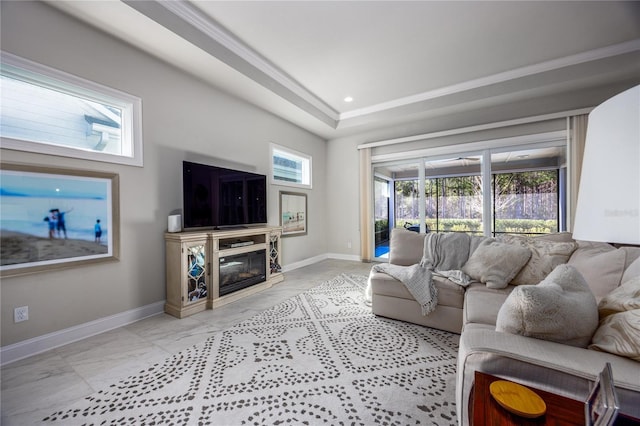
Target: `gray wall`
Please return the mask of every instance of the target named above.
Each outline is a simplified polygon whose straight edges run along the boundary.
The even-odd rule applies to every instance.
[[[639,83],[636,79],[632,81],[622,80],[613,84],[596,86],[586,89],[555,93],[548,98],[541,94],[542,103],[533,97],[529,101],[512,104],[505,103],[490,108],[472,109],[453,114],[447,113],[437,114],[427,118],[407,117],[405,122],[330,140],[327,143],[327,187],[331,188],[327,202],[332,208],[328,210],[329,225],[327,229],[329,252],[355,256],[360,255],[359,195],[359,155],[357,151],[358,145],[385,140],[432,133],[436,132],[510,120],[525,117],[530,117],[596,106],[610,97]],[[373,154],[384,154],[460,144],[541,132],[561,130],[567,127],[564,118],[544,122],[463,134],[375,148]],[[350,240],[351,248],[347,247]]]
[[[443,112],[428,117],[404,117],[395,124],[364,133],[354,129],[345,137],[327,142],[287,122],[224,93],[144,53],[79,22],[42,3],[2,1],[1,6],[1,48],[9,52],[141,97],[143,102],[144,168],[123,166],[2,150],[3,161],[118,172],[121,184],[121,258],[119,262],[3,279],[1,287],[2,346],[61,330],[164,300],[165,295],[163,234],[168,215],[181,207],[181,161],[186,159],[239,168],[269,174],[269,141],[313,155],[313,190],[303,191],[308,194],[309,233],[305,236],[283,239],[284,266],[330,253],[355,259],[360,255],[358,144],[592,106],[632,85],[625,83],[559,94],[545,102],[522,102],[516,105],[505,104],[453,114]],[[278,192],[290,188],[271,186],[269,193],[269,223],[278,225]],[[13,308],[29,305],[30,321],[13,324]],[[403,147],[408,149],[457,142],[447,141],[431,141]]]
[[[1,2],[1,37],[3,50],[140,97],[143,107],[144,168],[133,167],[5,150],[1,152],[3,161],[115,172],[120,175],[121,259],[117,262],[2,279],[1,288],[1,333],[3,346],[57,331],[164,300],[165,296],[164,245],[163,235],[167,225],[167,215],[181,207],[181,163],[184,159],[239,168],[269,174],[269,141],[313,155],[313,189],[308,191],[309,231],[307,236],[283,239],[283,265],[289,264],[327,253],[326,218],[326,141],[266,112],[230,96],[148,55],[75,20],[44,4],[35,2]],[[278,192],[288,187],[269,186],[269,223],[278,225]],[[18,324],[13,323],[13,308],[29,305],[29,320]]]

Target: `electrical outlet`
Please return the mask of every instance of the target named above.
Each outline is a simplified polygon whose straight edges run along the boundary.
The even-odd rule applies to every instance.
[[[347,248],[350,249],[352,248],[352,242],[353,241],[349,240],[347,242]]]
[[[14,322],[16,323],[28,320],[29,319],[28,306],[22,306],[24,307],[19,307],[14,309]]]

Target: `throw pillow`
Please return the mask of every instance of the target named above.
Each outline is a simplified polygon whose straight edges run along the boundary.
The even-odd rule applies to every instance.
[[[626,268],[621,279],[621,283],[625,283],[635,277],[636,277],[640,276],[640,258],[638,258]]]
[[[556,242],[575,242],[570,232],[553,232],[555,233],[543,234],[532,237],[536,239]]]
[[[488,238],[480,243],[461,270],[472,278],[485,284],[489,288],[505,288],[513,278],[527,262],[531,256],[531,251],[527,248],[503,243],[499,242],[492,238]]]
[[[630,358],[636,361],[640,361],[640,308],[611,315],[605,318],[596,331],[593,337],[592,343],[588,348]]]
[[[509,244],[516,244],[530,249],[532,253],[531,258],[514,278],[511,282],[512,285],[518,285],[537,284],[545,278],[557,266],[561,264],[567,263],[572,253],[576,250],[577,246],[576,242],[558,242],[537,237],[531,237],[516,235],[503,235],[500,240]]]
[[[555,268],[543,281],[536,285],[516,286],[507,298],[498,312],[496,324],[496,331],[509,333],[558,342],[579,347],[587,347],[598,324],[598,313],[596,301],[583,277],[575,268],[569,265],[563,264]]]
[[[608,295],[603,298],[599,305],[600,324],[593,337],[589,348],[610,353],[640,361],[640,275],[627,281]]]
[[[629,268],[634,262],[640,258],[640,246],[623,246],[619,249],[625,251],[626,259],[624,268],[626,272]]]
[[[614,290],[600,301],[598,305],[599,316],[601,320],[610,315],[631,310],[640,309],[640,276],[638,276],[629,280]]]
[[[391,231],[389,263],[404,266],[408,266],[419,263],[423,257],[424,239],[427,234],[423,234],[399,228],[395,228]]]
[[[569,260],[568,264],[573,266],[582,274],[598,302],[599,300],[619,286],[624,269],[625,259],[625,252],[605,243],[578,241],[578,247]]]

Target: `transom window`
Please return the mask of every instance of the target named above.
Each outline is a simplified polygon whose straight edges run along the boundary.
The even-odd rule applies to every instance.
[[[272,183],[280,185],[308,188],[312,187],[311,173],[312,167],[312,157],[290,149],[275,144],[271,144],[272,172]]]
[[[141,105],[140,99],[127,94],[3,52],[0,76],[0,87],[2,94],[2,106],[0,116],[0,135],[2,139],[2,148],[59,155],[94,160],[142,166]]]

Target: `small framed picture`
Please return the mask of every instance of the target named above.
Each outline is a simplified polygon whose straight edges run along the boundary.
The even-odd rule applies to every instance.
[[[284,237],[306,235],[307,233],[307,195],[303,193],[286,192],[282,191],[280,193],[280,223],[282,227],[282,236]]]
[[[612,374],[611,365],[607,362],[603,370],[598,376],[590,393],[588,398],[585,402],[585,424],[588,426],[604,426],[613,425],[619,409],[619,405],[613,381]]]

